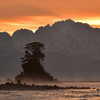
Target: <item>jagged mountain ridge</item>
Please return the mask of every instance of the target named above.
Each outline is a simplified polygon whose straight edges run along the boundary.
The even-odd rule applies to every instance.
[[[73,22],[75,21],[69,20],[64,21],[60,22],[57,22],[50,27],[49,25],[48,25],[44,27],[40,27],[32,36],[32,32],[28,32],[28,29],[27,31],[25,30],[19,30],[15,32],[14,33],[12,37],[14,41],[16,40],[16,44],[17,43],[25,45],[25,44],[30,42],[33,41],[38,41],[44,43],[45,46],[48,52],[53,52],[62,53],[63,55],[67,55],[71,57],[73,56],[77,57],[75,56],[82,55],[88,56],[87,55],[92,59],[90,60],[96,60],[96,61],[100,59],[99,51],[100,47],[99,46],[100,40],[99,36],[100,38],[99,32],[100,34],[100,29],[94,29],[88,25],[87,24],[77,23]],[[21,39],[16,37],[15,35],[17,35],[21,32],[23,35],[23,32],[24,31],[26,31],[26,34],[29,34],[28,37],[26,36],[25,38],[24,34],[22,37],[24,37]],[[21,37],[20,34],[19,37]],[[16,38],[18,39],[17,41]],[[31,33],[31,36],[30,34]]]
[[[34,42],[35,41],[40,42],[44,44],[46,49],[45,50],[46,55],[45,62],[45,69],[51,72],[51,74],[52,74],[57,77],[57,76],[61,77],[62,75],[63,79],[65,77],[69,77],[73,79],[72,74],[70,73],[74,73],[74,76],[78,76],[80,74],[78,73],[83,73],[81,76],[84,77],[84,72],[87,69],[84,69],[84,66],[87,66],[86,68],[88,69],[88,64],[90,68],[91,63],[93,63],[99,62],[100,58],[100,29],[91,27],[87,24],[79,23],[80,22],[75,22],[69,19],[69,20],[57,22],[52,25],[53,26],[48,25],[44,27],[39,27],[39,29],[34,33],[30,30],[25,29],[17,30],[10,38],[10,40],[5,39],[7,43],[12,40],[11,45],[6,44],[8,45],[4,47],[1,47],[1,44],[3,45],[3,43],[1,43],[0,46],[3,50],[1,52],[6,48],[6,50],[10,47],[11,48],[12,48],[16,51],[20,52],[21,57],[22,56],[21,52],[23,52],[23,48],[24,48],[26,43]],[[98,64],[95,68],[95,63],[94,66],[91,67],[92,69],[89,68],[90,72],[90,77],[91,76],[93,75],[92,71],[96,68],[98,68]],[[64,72],[65,74],[59,75],[59,74],[62,69],[62,74],[64,70]],[[2,36],[1,35],[0,42],[2,38]],[[9,48],[8,51],[12,51],[13,50],[9,50]],[[86,73],[87,76],[88,75],[89,73]],[[55,73],[53,70],[55,70],[56,69]],[[9,53],[8,53],[9,55],[11,54]],[[80,67],[81,65],[82,67],[82,68]],[[70,70],[73,69],[74,68],[74,70]],[[59,70],[60,67],[60,72]],[[60,65],[59,63],[60,61]],[[73,67],[75,66],[75,68]],[[66,73],[67,71],[67,75]],[[84,65],[85,64],[87,65]],[[74,71],[76,72],[73,72]]]

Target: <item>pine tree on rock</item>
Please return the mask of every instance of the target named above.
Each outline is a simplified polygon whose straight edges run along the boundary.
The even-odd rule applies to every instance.
[[[44,60],[45,54],[43,53],[44,47],[44,45],[42,43],[38,42],[31,42],[33,43],[26,44],[25,51],[25,56],[21,58],[22,65],[23,71],[22,73],[21,71],[21,74],[15,77],[17,78],[15,78],[16,80],[20,79],[22,81],[35,81],[33,80],[38,81],[38,80],[45,81],[54,81],[53,77],[48,73],[45,71],[42,65],[42,61]]]

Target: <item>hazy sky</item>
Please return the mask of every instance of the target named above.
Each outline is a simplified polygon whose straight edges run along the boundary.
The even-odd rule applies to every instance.
[[[0,0],[0,31],[6,31],[10,33],[11,34],[16,30],[21,28],[25,28],[30,29],[34,31],[40,26],[43,26],[48,24],[52,25],[54,22],[62,20],[71,19],[75,21],[78,21],[86,23],[86,22],[90,24],[91,26],[96,27],[100,27],[100,0]]]

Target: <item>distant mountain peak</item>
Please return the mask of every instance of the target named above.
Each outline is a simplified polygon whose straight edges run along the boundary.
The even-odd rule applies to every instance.
[[[17,32],[23,32],[24,35],[24,32],[28,31],[26,32],[30,32],[34,33],[30,30],[28,29],[24,29],[22,28],[20,29],[15,31],[13,34]]]
[[[75,22],[71,19],[67,19],[66,21],[65,19],[65,23],[67,21],[71,22]]]
[[[46,28],[51,27],[48,23],[45,27]]]
[[[71,19],[66,19],[68,20],[63,21],[65,20],[55,22],[52,26],[53,27],[59,27],[59,28],[64,26],[65,27],[83,27],[84,28],[85,27],[95,29],[88,24],[89,23],[76,22],[75,21]],[[98,28],[97,27],[97,29],[98,29]]]
[[[15,31],[12,36],[13,38],[16,37],[22,36],[27,37],[30,35],[33,35],[33,32],[31,30],[25,29],[22,29]]]
[[[0,32],[0,40],[2,37],[2,39],[6,38],[10,38],[11,36],[6,32]]]
[[[5,32],[0,32],[0,36],[1,34],[4,35],[9,35],[10,36],[7,32],[3,31]]]

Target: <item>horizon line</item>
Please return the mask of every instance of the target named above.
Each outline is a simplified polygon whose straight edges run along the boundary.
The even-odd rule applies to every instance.
[[[72,20],[73,19],[59,20],[59,21],[56,21],[53,24],[46,24],[46,25],[36,25],[37,26],[38,26],[37,29],[24,28],[24,27],[17,28],[15,31],[0,31],[0,33],[2,33],[5,32],[8,33],[9,35],[12,36],[16,30],[17,31],[17,30],[21,30],[21,29],[27,29],[27,30],[30,30],[34,33],[39,29],[39,27],[44,27],[46,26],[49,25],[51,28],[53,25],[58,22],[61,22],[64,21],[64,22],[68,20],[70,20],[76,23],[82,23],[82,24],[86,24],[93,28],[94,30],[96,28],[100,29],[100,25],[99,24],[96,25],[97,21],[95,23],[94,25],[92,24],[93,20],[92,20],[92,22],[90,20],[83,20],[81,21],[81,20]],[[89,21],[92,25],[89,24]],[[99,22],[98,22],[99,23]],[[35,26],[35,25],[34,26]]]

